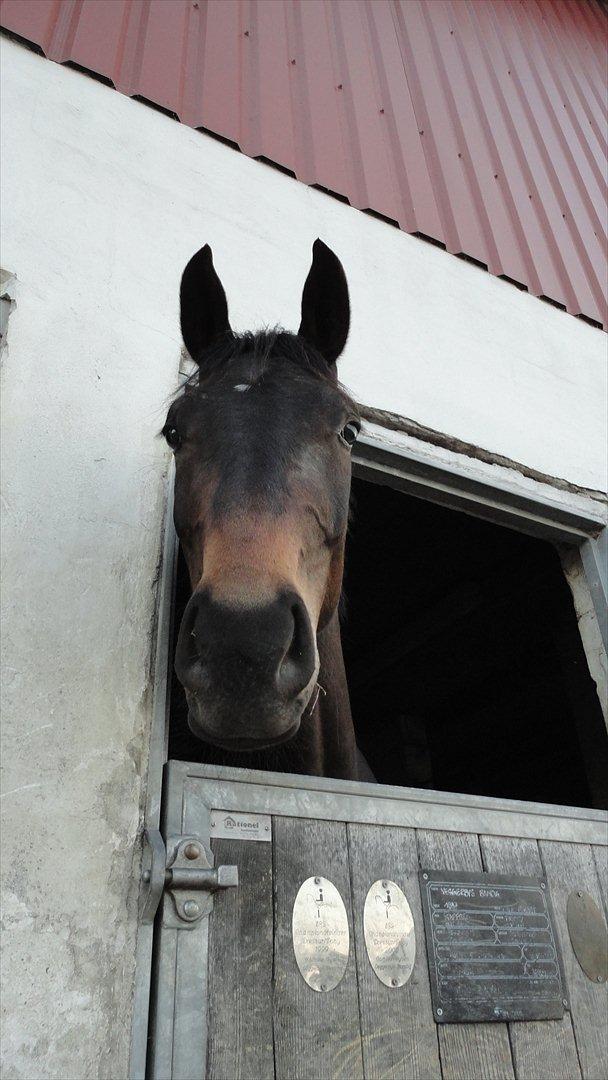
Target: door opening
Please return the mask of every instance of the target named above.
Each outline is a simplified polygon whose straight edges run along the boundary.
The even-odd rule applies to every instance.
[[[353,482],[354,513],[347,546],[342,639],[358,742],[379,783],[585,807],[608,808],[608,738],[595,683],[590,676],[571,596],[556,549],[552,544],[356,477]],[[169,758],[202,762],[204,747],[188,730],[183,690],[173,675],[170,708]],[[177,630],[190,591],[187,572],[181,554],[178,560],[174,626]]]

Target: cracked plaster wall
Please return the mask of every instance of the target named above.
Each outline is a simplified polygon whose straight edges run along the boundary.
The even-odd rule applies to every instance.
[[[4,1080],[127,1077],[135,944],[134,844],[139,826],[150,709],[150,655],[167,454],[156,433],[163,424],[165,400],[175,386],[179,354],[177,291],[180,272],[196,247],[211,241],[237,329],[280,320],[294,329],[312,241],[319,234],[341,254],[351,285],[354,324],[340,374],[358,399],[585,488],[605,490],[605,335],[423,243],[243,156],[83,76],[3,39],[3,267],[16,275],[15,299],[3,361],[3,413],[4,747]]]

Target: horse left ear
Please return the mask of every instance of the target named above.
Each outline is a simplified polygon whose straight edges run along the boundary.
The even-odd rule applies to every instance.
[[[303,289],[301,315],[301,323],[298,334],[316,349],[325,359],[329,365],[334,364],[346,344],[350,321],[350,308],[347,282],[342,265],[337,256],[318,238],[313,245],[313,261]]]
[[[212,252],[209,245],[205,245],[191,258],[182,275],[180,290],[180,318],[183,341],[192,359],[198,363],[200,356],[207,348],[231,333],[226,296],[221,282],[213,265]]]

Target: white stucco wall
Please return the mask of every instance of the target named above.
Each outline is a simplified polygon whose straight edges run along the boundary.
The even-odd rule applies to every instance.
[[[294,329],[313,239],[320,235],[341,256],[351,285],[352,334],[341,367],[342,378],[360,402],[404,416],[585,488],[605,490],[606,336],[481,271],[297,182],[94,82],[5,40],[2,44],[3,108],[2,266],[17,276],[16,299],[3,358],[4,793],[5,1079],[126,1077],[135,932],[132,850],[139,822],[150,706],[150,653],[167,452],[155,435],[164,420],[164,402],[175,384],[179,354],[177,291],[181,270],[196,247],[211,242],[236,329],[278,322]]]

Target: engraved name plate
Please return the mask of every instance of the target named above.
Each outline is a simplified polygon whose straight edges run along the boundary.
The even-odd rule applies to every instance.
[[[324,992],[334,989],[342,979],[348,962],[350,936],[346,910],[339,892],[332,882],[323,877],[311,877],[302,884],[295,899],[292,918],[292,933],[295,958],[302,977],[314,991]]]
[[[375,881],[368,891],[364,907],[364,935],[369,961],[376,975],[384,985],[393,988],[403,986],[410,979],[415,959],[415,934],[413,918],[409,904],[403,892],[395,882],[386,879]]]
[[[561,1019],[568,1004],[563,973],[546,880],[538,878],[478,873],[428,870],[419,872],[434,1014],[437,1023]]]

